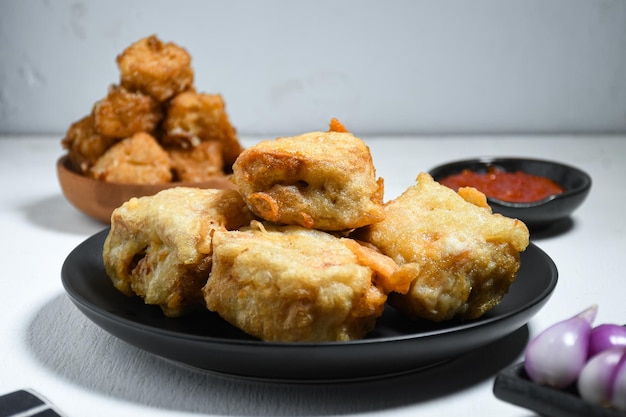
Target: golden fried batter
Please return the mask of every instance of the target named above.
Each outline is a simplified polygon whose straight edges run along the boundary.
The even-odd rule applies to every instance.
[[[207,280],[211,266],[212,238],[213,231],[235,229],[250,223],[252,216],[238,193],[233,190],[219,190],[178,187],[169,189],[149,197],[133,198],[114,211],[111,218],[111,229],[104,243],[103,258],[106,271],[116,288],[124,294],[140,296],[148,304],[160,306],[166,316],[175,317],[197,308],[204,308],[202,289]]]
[[[166,149],[170,157],[175,177],[174,181],[197,182],[201,182],[215,177],[224,175],[223,169],[224,165],[221,151],[222,147],[220,142],[214,141],[202,142],[198,145],[187,149],[171,148]]]
[[[172,178],[170,160],[167,153],[149,133],[140,132],[115,144],[100,157],[90,170],[92,177],[96,179],[111,182],[121,183],[154,184],[170,182]]]
[[[346,128],[338,119],[334,118],[332,118],[329,124],[329,131],[340,132],[349,132]]]
[[[122,87],[116,86],[111,86],[106,97],[95,104],[93,109],[94,119],[94,127],[102,135],[119,138],[124,138],[141,131],[150,133],[154,131],[162,116],[161,106],[155,99],[148,95],[136,92],[131,92]]]
[[[131,184],[154,184],[174,181],[195,182],[210,180],[230,173],[234,162],[243,149],[225,110],[225,104],[221,95],[197,93],[193,83],[194,75],[191,65],[191,57],[186,50],[173,43],[164,43],[154,35],[140,39],[128,47],[116,57],[121,76],[119,85],[111,85],[106,96],[94,104],[90,115],[72,124],[62,141],[62,147],[67,150],[69,163],[75,171],[99,180]]]
[[[225,104],[221,95],[190,92],[184,92],[171,99],[163,125],[164,134],[161,141],[166,145],[173,145],[184,148],[189,148],[195,146],[204,141],[219,141],[222,145],[222,156],[225,164],[230,168],[242,150],[235,129],[231,124],[225,109]]]
[[[344,244],[344,240],[323,232],[295,226],[272,227],[253,222],[253,227],[238,231],[216,231],[213,238],[213,265],[211,275],[203,291],[208,309],[216,312],[227,321],[251,335],[266,341],[296,342],[345,341],[362,338],[374,327],[376,320],[383,312],[386,295],[372,283],[374,272],[368,267],[360,264],[356,255]]]
[[[233,166],[233,179],[251,210],[264,219],[277,223],[298,225],[321,230],[346,230],[374,223],[383,219],[383,179],[377,179],[369,149],[362,140],[347,132],[313,132],[297,136],[264,141],[244,150]]]
[[[68,157],[73,168],[77,171],[84,174],[88,172],[95,162],[115,143],[117,139],[100,134],[94,128],[94,120],[91,114],[71,124],[62,142],[62,147],[68,151]]]
[[[357,231],[358,237],[374,245],[400,265],[415,264],[415,276],[407,295],[391,294],[388,299],[392,305],[411,317],[441,321],[457,317],[467,319],[476,318],[497,305],[515,279],[520,265],[519,255],[529,244],[529,231],[521,221],[492,213],[483,194],[473,188],[466,188],[456,192],[434,181],[430,175],[422,172],[417,178],[417,184],[408,188],[402,195],[385,205],[385,220]]]
[[[358,261],[361,265],[370,267],[375,273],[373,280],[374,284],[386,294],[394,292],[404,294],[408,292],[411,283],[415,276],[419,271],[419,266],[415,264],[407,264],[399,265],[391,258],[383,254],[376,248],[371,245],[351,239],[347,238],[341,240],[357,257]]]
[[[150,95],[158,101],[162,102],[187,89],[193,85],[193,70],[191,66],[191,56],[186,50],[173,43],[164,43],[153,35],[146,38],[141,39],[128,47],[117,58],[117,62],[121,75],[121,85],[131,91],[139,91]]]

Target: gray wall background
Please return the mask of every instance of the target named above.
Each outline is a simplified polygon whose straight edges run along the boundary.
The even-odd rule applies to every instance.
[[[338,117],[350,130],[361,135],[389,134],[582,133],[626,132],[626,1],[620,0],[431,0],[333,0],[299,1],[211,0],[147,1],[0,0],[0,134],[62,134],[72,122],[84,116],[119,77],[114,58],[134,41],[151,34],[185,47],[192,54],[196,88],[204,92],[223,94],[231,120],[242,135],[287,135],[312,130],[325,130],[330,117]]]

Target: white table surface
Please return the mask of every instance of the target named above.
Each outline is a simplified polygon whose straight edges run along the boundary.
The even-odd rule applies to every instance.
[[[596,303],[600,306],[597,322],[626,323],[624,260],[626,256],[626,136],[424,137],[364,137],[371,149],[378,175],[386,179],[386,200],[396,196],[413,183],[417,174],[445,161],[483,155],[524,156],[557,160],[580,167],[594,178],[590,197],[573,215],[570,229],[531,236],[531,240],[551,256],[559,270],[559,282],[551,299],[529,324],[506,338],[437,368],[414,374],[368,382],[315,385],[288,385],[238,380],[189,370],[140,350],[113,337],[89,321],[73,305],[64,292],[60,278],[60,268],[67,254],[86,238],[106,227],[75,210],[63,197],[55,174],[55,162],[62,153],[59,137],[0,137],[0,256],[2,303],[0,318],[0,394],[23,388],[32,388],[44,394],[68,416],[184,416],[199,415],[232,416],[314,416],[345,415],[392,416],[530,416],[532,412],[501,401],[491,393],[495,374],[501,369],[520,360],[527,340],[545,327]],[[243,145],[255,144],[260,138],[243,138]]]

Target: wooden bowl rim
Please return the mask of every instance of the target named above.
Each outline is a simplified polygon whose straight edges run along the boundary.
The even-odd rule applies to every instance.
[[[106,182],[88,177],[77,172],[71,168],[68,155],[63,155],[57,161],[57,174],[63,193],[69,202],[80,211],[89,216],[106,224],[110,224],[110,216],[113,210],[133,197],[140,197],[153,195],[163,190],[178,187],[187,187],[203,189],[236,189],[235,185],[230,179],[232,175],[228,174],[207,181],[197,182],[174,182],[155,184],[133,184]],[[103,198],[99,198],[103,194],[107,195]]]

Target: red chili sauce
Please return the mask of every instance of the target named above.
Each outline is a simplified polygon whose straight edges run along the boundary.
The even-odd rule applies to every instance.
[[[559,194],[563,192],[564,188],[548,178],[525,173],[521,171],[513,172],[506,172],[491,166],[486,173],[479,173],[466,169],[460,173],[446,177],[439,181],[442,184],[456,190],[461,187],[467,186],[476,188],[487,196],[501,200],[511,202],[520,202],[524,203],[538,201],[555,194]]]

